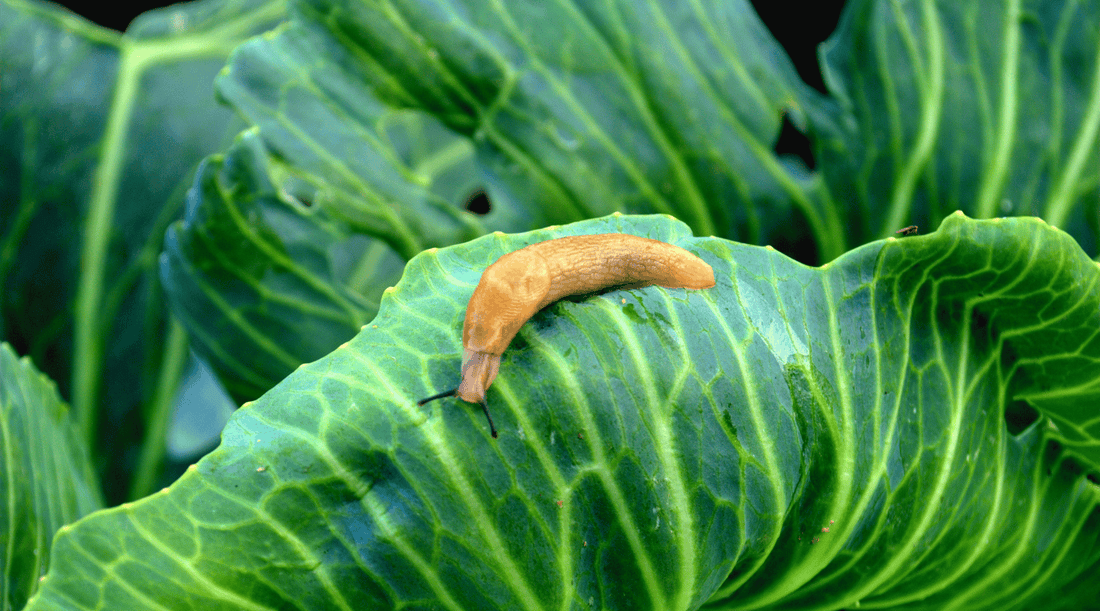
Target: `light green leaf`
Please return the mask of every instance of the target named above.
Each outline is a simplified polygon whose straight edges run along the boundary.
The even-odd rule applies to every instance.
[[[216,105],[211,89],[212,80],[234,45],[278,22],[285,9],[281,2],[200,2],[143,14],[125,34],[99,28],[52,4],[9,0],[0,3],[0,296],[0,336],[36,362],[59,384],[62,396],[70,397],[86,442],[101,456],[109,498],[124,498],[135,466],[127,451],[141,443],[145,426],[155,430],[169,415],[179,371],[187,357],[186,336],[178,327],[171,331],[164,309],[155,267],[167,225],[179,214],[182,196],[197,162],[233,134],[231,111]],[[151,483],[156,471],[138,477]]]
[[[28,358],[19,359],[7,343],[0,342],[0,496],[0,609],[21,609],[50,565],[51,542],[58,529],[104,506],[100,490],[86,447],[79,436],[69,409],[60,398],[55,384],[37,370]]]
[[[690,235],[686,225],[661,216],[615,216],[520,235],[495,235],[414,257],[397,287],[384,295],[377,318],[350,343],[291,375],[254,404],[237,411],[224,433],[222,444],[164,493],[89,517],[57,538],[52,569],[28,611],[89,608],[256,609],[444,608],[449,609],[697,608],[705,603],[724,608],[1081,609],[1096,600],[1100,489],[1086,478],[1087,460],[1050,443],[1046,415],[1015,437],[1004,426],[1005,405],[1056,391],[1063,400],[1062,418],[1095,417],[1094,382],[1100,374],[1100,270],[1068,235],[1034,219],[971,221],[958,213],[931,235],[873,242],[821,268],[803,267],[772,250]],[[717,287],[701,291],[648,287],[556,303],[530,320],[506,352],[488,398],[502,436],[493,441],[477,407],[451,400],[417,408],[415,400],[457,381],[463,309],[484,267],[502,254],[550,237],[613,231],[671,241],[696,253],[715,268]]]

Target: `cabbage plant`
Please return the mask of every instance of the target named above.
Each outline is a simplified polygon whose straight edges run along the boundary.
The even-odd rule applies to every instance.
[[[123,35],[98,29],[45,4],[6,0],[0,5],[0,315],[0,544],[4,609],[1100,609],[1100,263],[1100,30],[1100,5],[1070,2],[850,2],[820,54],[828,95],[805,85],[747,2],[611,2],[291,0],[290,4],[205,0],[146,14]],[[493,440],[479,408],[453,399],[418,407],[417,400],[458,382],[465,306],[484,268],[505,253],[557,236],[629,232],[688,248],[715,269],[716,287],[699,291],[653,287],[613,290],[554,303],[529,320],[506,352],[488,398],[501,436]],[[164,466],[172,410],[206,419],[210,401],[184,402],[176,396],[188,362],[205,364],[240,406],[221,432],[221,443],[179,474]],[[784,124],[809,138],[812,160],[774,152]]]

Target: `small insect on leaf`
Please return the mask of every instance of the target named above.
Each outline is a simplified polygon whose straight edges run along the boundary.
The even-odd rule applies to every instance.
[[[912,235],[917,233],[918,229],[918,225],[912,225],[907,227],[906,227],[895,232],[897,234],[908,235]]]

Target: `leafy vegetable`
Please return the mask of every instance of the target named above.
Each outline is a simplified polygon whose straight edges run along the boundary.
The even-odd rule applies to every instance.
[[[1100,162],[1100,7],[1070,2],[941,5],[854,0],[822,55],[831,97],[807,88],[745,2],[578,3],[294,0],[288,23],[235,49],[217,82],[218,93],[253,126],[200,166],[182,220],[169,229],[159,270],[181,325],[163,335],[163,309],[147,272],[160,245],[148,235],[174,218],[179,169],[154,155],[196,160],[150,136],[130,145],[126,116],[164,83],[141,71],[182,50],[222,59],[254,22],[241,4],[202,3],[149,18],[150,47],[105,34],[33,4],[0,4],[0,46],[23,76],[39,65],[27,31],[60,32],[56,49],[84,40],[73,74],[119,74],[84,88],[103,125],[83,133],[80,113],[55,112],[46,86],[0,101],[1,166],[0,195],[20,205],[0,208],[0,272],[3,336],[71,379],[76,414],[95,396],[101,355],[127,359],[155,389],[147,444],[156,445],[188,339],[240,400],[265,394],[236,413],[217,448],[162,493],[87,516],[59,533],[43,582],[9,550],[2,569],[14,605],[33,592],[28,609],[723,608],[1089,609],[1100,599],[1100,456],[1096,412],[1100,370],[1100,270],[1094,261],[1100,224],[1096,164]],[[714,265],[720,285],[693,293],[649,287],[557,303],[532,319],[512,345],[489,395],[502,437],[491,441],[478,410],[454,400],[417,408],[414,401],[457,381],[463,308],[483,268],[502,254],[553,236],[618,230],[676,242]],[[33,270],[48,267],[35,247],[82,244],[59,264],[76,289],[38,313]],[[772,152],[784,120],[804,131],[815,147],[812,167]],[[61,187],[50,187],[44,132],[19,120],[60,116]],[[225,141],[225,126],[204,110],[185,120],[202,126],[201,156]],[[810,243],[823,267],[807,267],[775,251],[723,238],[790,247]],[[35,464],[15,469],[7,500],[32,485],[50,499]],[[45,224],[43,192],[88,208]],[[77,347],[58,367],[41,347],[64,346],[71,302]],[[151,199],[163,213],[134,225],[107,221]],[[5,465],[39,440],[27,429],[4,440]],[[141,324],[114,321],[135,293],[144,296]],[[128,182],[174,185],[150,197],[122,198]],[[179,15],[195,17],[197,37],[171,35]],[[125,408],[149,386],[130,379],[118,399]],[[972,215],[1041,214],[1068,234],[1036,218],[970,220]],[[136,241],[117,269],[107,247]],[[924,235],[876,241],[914,222]],[[484,215],[468,204],[481,188],[492,204]],[[39,531],[51,533],[62,521],[27,516]],[[67,84],[68,58],[50,82]]]
[[[1057,394],[1066,406],[1095,405],[1100,270],[1069,236],[1034,219],[972,221],[953,214],[934,235],[871,243],[820,269],[806,268],[773,251],[713,238],[690,238],[686,226],[662,217],[612,217],[514,236],[491,236],[414,258],[396,289],[384,295],[378,316],[354,341],[291,375],[254,404],[238,411],[224,433],[223,444],[163,494],[93,516],[58,537],[53,570],[29,609],[60,609],[106,601],[110,607],[165,605],[177,609],[438,607],[456,609],[539,609],[579,607],[686,609],[701,605],[814,607],[918,605],[938,609],[1080,608],[1096,590],[1050,602],[1054,592],[1095,570],[1100,554],[1096,539],[1100,492],[1064,452],[1049,451],[1047,425],[1038,421],[1016,437],[1006,432],[1005,403]],[[651,287],[556,304],[534,318],[514,341],[488,394],[502,437],[493,442],[477,409],[461,403],[417,409],[415,399],[457,378],[464,301],[487,262],[524,245],[560,235],[625,231],[681,244],[714,265],[718,286],[700,293]],[[94,573],[100,586],[73,588],[74,581]],[[1043,370],[1058,360],[1061,376]]]
[[[910,221],[931,228],[956,209],[978,217],[1036,215],[1070,232],[1087,252],[1097,252],[1100,229],[1100,174],[1094,171],[1100,161],[1100,30],[1089,25],[1100,19],[1100,4],[1071,2],[1024,3],[1017,0],[990,5],[974,2],[901,4],[860,0],[847,6],[837,30],[821,50],[824,74],[833,98],[809,106],[810,125],[814,132],[820,171],[832,194],[846,198],[845,223],[852,236],[886,237]]]
[[[19,359],[6,343],[0,343],[0,449],[0,490],[5,500],[0,506],[0,540],[3,544],[0,559],[0,608],[20,608],[50,565],[50,546],[54,533],[63,526],[104,506],[86,447],[79,436],[70,412],[58,396],[56,385],[33,367],[28,358]]]

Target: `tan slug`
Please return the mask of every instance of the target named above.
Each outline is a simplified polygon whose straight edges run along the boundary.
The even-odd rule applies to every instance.
[[[610,233],[566,237],[540,242],[502,256],[485,270],[468,304],[463,330],[464,351],[461,368],[461,380],[458,387],[421,400],[418,406],[439,398],[455,396],[464,401],[480,404],[489,422],[492,437],[497,438],[497,433],[487,406],[486,391],[497,375],[501,356],[521,327],[539,310],[566,296],[588,294],[612,288],[637,288],[654,285],[670,288],[703,289],[715,286],[713,269],[699,257],[684,249],[668,243],[627,234]]]

